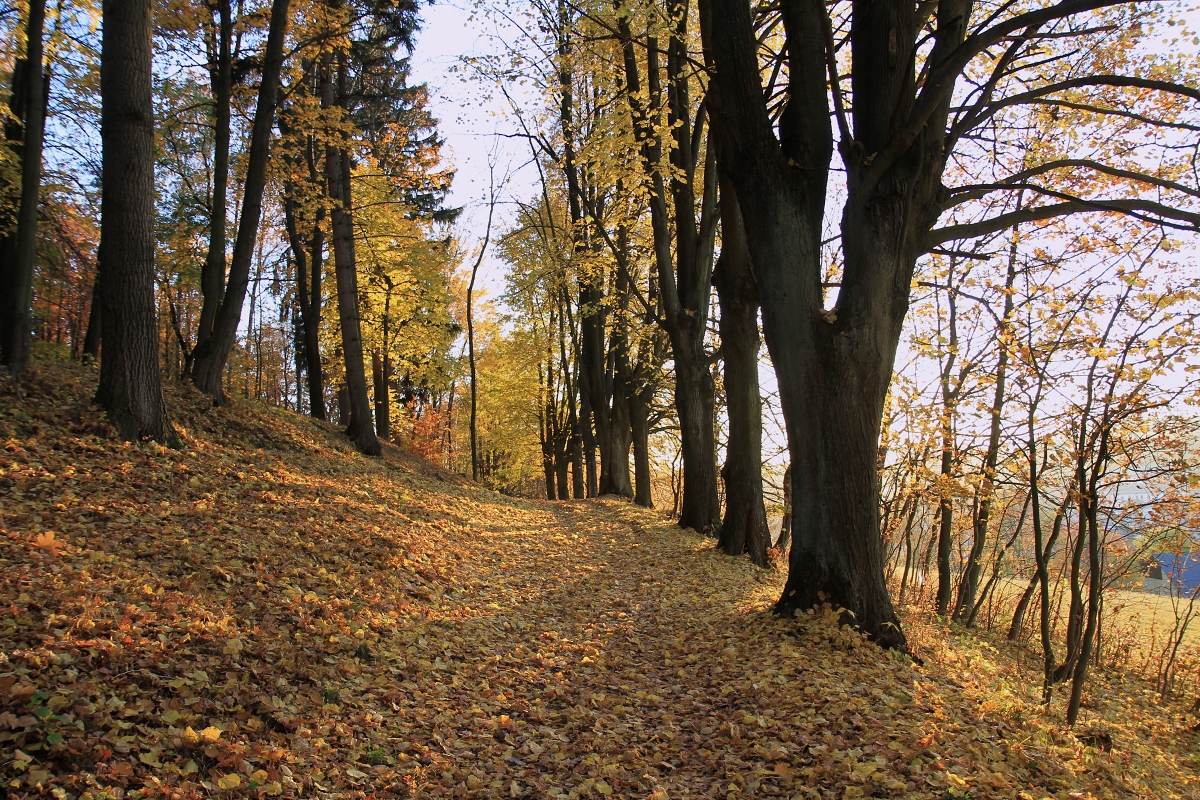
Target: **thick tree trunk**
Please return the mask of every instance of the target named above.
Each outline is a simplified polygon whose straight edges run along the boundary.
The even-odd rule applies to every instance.
[[[582,429],[583,445],[582,454],[586,484],[586,497],[596,497],[599,493],[600,479],[596,456],[598,448],[597,438],[590,422],[592,418],[592,410],[586,382],[579,382],[579,414],[583,421]]]
[[[213,187],[210,210],[209,246],[201,274],[202,303],[197,332],[197,342],[204,341],[211,336],[215,319],[223,297],[225,282],[227,237],[229,159],[231,130],[232,54],[233,23],[230,0],[216,0],[215,63],[209,65],[210,82],[213,96],[214,114]]]
[[[936,611],[939,616],[947,616],[952,595],[952,569],[951,560],[953,540],[953,500],[948,497],[943,497],[939,504],[939,522],[937,542],[937,557],[938,589],[936,599]],[[950,459],[948,454],[943,456],[943,465]],[[942,471],[944,476],[949,473]]]
[[[932,95],[911,137],[897,135],[898,121],[909,119],[916,92],[911,50],[924,22],[913,5],[856,4],[850,33],[854,93],[852,134],[840,89],[835,86],[831,110],[828,77],[838,55],[826,49],[828,14],[821,4],[786,4],[783,10],[789,73],[788,97],[777,124],[770,117],[763,94],[754,23],[749,5],[737,0],[702,0],[699,16],[707,53],[716,67],[707,98],[712,125],[739,194],[761,300],[765,339],[776,369],[793,468],[793,539],[788,580],[777,608],[783,612],[827,602],[848,611],[860,627],[883,646],[907,648],[884,578],[884,547],[880,536],[877,467],[879,431],[917,258],[926,250],[926,238],[943,207],[941,178],[947,152],[945,127],[952,93]],[[844,259],[836,304],[826,309],[822,252],[823,222],[832,156],[834,119],[839,124],[846,186],[840,234]],[[940,6],[936,43],[927,56],[926,70],[948,63],[964,38],[970,11],[953,3]]]
[[[689,319],[682,319],[671,337],[676,371],[675,404],[680,426],[683,463],[683,493],[679,525],[707,535],[715,535],[721,519],[717,482],[715,423],[715,388],[703,344],[703,331]]]
[[[152,88],[152,5],[150,0],[104,0],[101,69],[103,181],[99,262],[103,271],[103,355],[96,402],[103,407],[122,438],[134,441],[149,438],[162,442],[175,441],[162,394],[154,284],[154,169]]]
[[[649,405],[641,390],[630,397],[630,419],[634,464],[635,484],[634,503],[645,508],[654,508],[651,485],[651,475],[649,451]]]
[[[31,314],[33,276],[37,245],[37,230],[45,115],[48,85],[44,84],[43,63],[43,32],[46,0],[32,0],[29,5],[26,29],[27,41],[24,68],[21,74],[25,106],[23,139],[21,147],[21,191],[18,210],[14,260],[11,266],[7,295],[10,308],[7,324],[0,341],[0,353],[14,379],[19,379],[26,368],[30,354],[32,321]]]
[[[557,495],[555,483],[555,465],[552,432],[544,419],[541,428],[541,450],[546,496],[548,500],[555,500]]]
[[[351,409],[349,391],[347,387],[343,385],[338,388],[336,395],[336,399],[338,410],[338,423],[344,425],[348,424],[352,414]]]
[[[758,327],[758,300],[737,199],[731,186],[722,187],[722,251],[712,278],[720,298],[720,329],[729,429],[726,462],[724,468],[726,509],[720,532],[719,545],[727,554],[735,556],[748,553],[755,564],[765,568],[770,540],[763,498],[761,466],[761,401],[758,377],[758,357],[760,342]]]
[[[332,202],[331,221],[342,349],[345,361],[346,382],[349,393],[350,416],[345,433],[363,454],[380,455],[381,448],[373,426],[365,373],[365,359],[362,340],[352,214],[351,165],[347,150],[329,146],[326,155],[326,173]],[[339,84],[341,92],[346,90],[345,61],[339,65]]]
[[[228,403],[222,388],[222,378],[229,355],[235,343],[249,283],[249,278],[262,210],[262,198],[266,182],[271,133],[275,115],[290,0],[273,0],[258,97],[251,133],[240,219],[229,270],[228,283],[214,320],[212,335],[200,341],[195,349],[192,376],[196,387],[212,397],[215,404]]]

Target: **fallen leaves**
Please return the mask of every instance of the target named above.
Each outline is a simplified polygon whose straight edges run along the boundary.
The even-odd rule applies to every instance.
[[[107,439],[86,403],[89,387],[63,368],[26,389],[37,430],[0,427],[4,445],[0,593],[0,746],[9,754],[0,775],[13,798],[58,790],[77,797],[434,797],[473,798],[914,797],[1181,796],[1197,791],[1192,756],[1164,739],[1184,733],[1164,722],[1164,738],[1134,725],[1104,728],[1109,751],[1067,734],[1041,708],[1011,661],[992,651],[976,653],[916,617],[909,628],[927,655],[924,670],[868,644],[829,613],[784,620],[767,614],[782,576],[717,554],[708,541],[621,502],[535,504],[428,477],[431,467],[389,448],[384,460],[360,458],[330,427],[284,412],[246,407],[212,410],[183,394],[173,398],[188,445],[181,451],[123,446]],[[1145,702],[1135,689],[1116,688],[1112,703]]]
[[[35,536],[33,543],[35,547],[45,551],[53,556],[58,556],[63,544],[55,538],[55,533],[52,531],[46,531]]]

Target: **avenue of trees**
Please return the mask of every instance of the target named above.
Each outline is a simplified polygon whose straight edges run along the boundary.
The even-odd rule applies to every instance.
[[[478,9],[497,23],[494,54],[463,59],[462,72],[500,100],[538,181],[497,224],[495,173],[483,240],[461,248],[445,201],[451,179],[423,87],[409,85],[409,56],[421,19],[413,2],[296,0],[67,3],[51,10],[32,0],[3,16],[10,107],[0,169],[0,352],[17,392],[35,339],[100,362],[97,398],[123,438],[176,442],[162,382],[183,381],[218,405],[253,397],[338,423],[362,453],[376,456],[388,439],[496,488],[562,500],[608,495],[671,510],[727,553],[767,567],[776,546],[788,570],[779,613],[830,605],[884,647],[908,648],[897,606],[922,603],[962,626],[999,625],[1042,648],[1045,699],[1062,683],[1074,723],[1089,668],[1115,647],[1104,610],[1111,590],[1138,582],[1148,558],[1191,552],[1197,535],[1197,365],[1200,277],[1194,272],[1200,106],[1193,34],[1162,5],[1124,0],[899,3],[717,0],[511,0]],[[1167,578],[1175,619],[1156,666],[1162,694],[1169,693],[1195,595]],[[482,298],[475,279],[487,247],[508,266],[505,294]],[[774,543],[768,519],[782,513],[785,524]]]

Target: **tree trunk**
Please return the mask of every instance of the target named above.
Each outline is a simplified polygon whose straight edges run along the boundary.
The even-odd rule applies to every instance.
[[[1024,624],[1024,619],[1034,593],[1041,584],[1041,566],[1035,566],[1035,572],[1026,587],[1015,609],[1007,635],[1008,641],[1017,641]],[[1054,520],[1051,533],[1041,550],[1040,558],[1035,553],[1035,565],[1042,565],[1048,564],[1065,518],[1065,506],[1059,508]],[[1035,525],[1041,522],[1040,500],[1031,495],[1030,502],[1038,504],[1035,516]],[[1041,532],[1035,530],[1035,545],[1042,540]]]
[[[97,263],[97,269],[93,284],[92,296],[88,319],[88,323],[82,350],[82,359],[86,364],[89,360],[94,363],[99,359],[102,327],[102,311],[103,305],[99,263]]]
[[[339,387],[336,396],[338,408],[338,424],[347,425],[352,415],[349,390],[345,385]]]
[[[630,471],[629,456],[632,443],[632,426],[630,392],[628,369],[619,367],[613,383],[612,412],[609,421],[609,444],[608,493],[625,498],[632,498],[634,494]]]
[[[556,499],[554,450],[553,441],[553,431],[550,423],[552,410],[549,403],[543,403],[539,414],[540,418],[539,430],[546,498],[551,501]]]
[[[240,219],[229,270],[228,283],[215,317],[211,336],[200,341],[195,349],[192,373],[193,381],[198,388],[213,398],[214,404],[228,403],[223,391],[222,378],[229,355],[235,343],[247,290],[262,208],[262,198],[266,182],[271,133],[275,115],[290,0],[273,0],[258,97],[251,133]]]
[[[630,399],[630,421],[634,462],[635,486],[634,503],[645,508],[654,508],[651,485],[651,475],[648,438],[649,434],[649,405],[642,391],[633,394]]]
[[[381,356],[377,351],[372,351],[372,365],[376,432],[379,439],[384,440],[390,440],[390,395],[387,380],[387,369],[386,358]]]
[[[699,159],[700,132],[693,136],[689,86],[692,68],[686,52],[688,39],[686,2],[671,0],[667,13],[673,24],[667,49],[667,127],[674,141],[669,153],[672,166],[669,183],[663,169],[663,87],[658,37],[650,36],[646,48],[645,93],[628,17],[618,20],[626,87],[635,134],[641,145],[641,157],[651,213],[655,265],[662,313],[658,320],[668,334],[675,366],[675,405],[679,419],[683,462],[683,496],[679,525],[712,535],[721,521],[717,483],[714,386],[704,345],[711,290],[712,248],[716,225],[716,166],[712,142],[706,149],[700,219],[696,219],[695,175]],[[674,201],[674,238],[668,204],[668,196]]]
[[[96,400],[105,410],[122,438],[133,441],[149,438],[162,442],[174,442],[177,438],[168,418],[161,387],[154,285],[154,129],[152,95],[152,5],[150,0],[106,0],[103,6],[101,73],[103,174],[99,260],[103,274],[103,357]]]
[[[380,455],[381,448],[373,426],[365,373],[365,359],[362,340],[352,212],[351,165],[348,150],[329,145],[326,150],[326,173],[331,201],[331,222],[341,338],[350,408],[350,417],[345,433],[363,454]],[[345,59],[343,55],[339,60],[339,95],[348,90]]]
[[[763,498],[761,466],[761,401],[758,377],[758,355],[760,344],[758,328],[758,301],[737,198],[731,186],[723,184],[721,205],[722,225],[722,250],[712,280],[718,291],[721,311],[720,330],[729,426],[726,461],[724,468],[726,509],[718,544],[728,554],[734,556],[747,552],[755,564],[765,568],[770,540]]]
[[[233,26],[230,0],[216,0],[215,7],[217,14],[215,53],[216,64],[209,64],[210,82],[213,96],[214,118],[213,186],[210,210],[209,246],[201,274],[202,303],[197,332],[197,342],[204,341],[211,336],[214,322],[223,297],[226,267],[229,159],[231,127],[232,61],[232,48]]]
[[[555,468],[557,484],[557,500],[568,500],[571,496],[571,490],[568,473],[570,462],[569,456],[570,450],[570,437],[568,431],[560,431],[556,440],[555,455]]]
[[[1099,628],[1099,618],[1102,599],[1102,566],[1100,537],[1097,513],[1098,497],[1096,489],[1098,471],[1093,465],[1093,478],[1081,513],[1086,523],[1088,550],[1088,570],[1089,580],[1086,621],[1071,676],[1072,680],[1067,712],[1068,726],[1074,726],[1078,718],[1082,702],[1082,694]],[[1102,435],[1099,460],[1104,460],[1106,448],[1104,442],[1106,435]],[[1084,525],[1079,533],[1082,537]]]
[[[683,493],[679,525],[707,535],[715,535],[721,519],[717,484],[715,423],[715,388],[703,344],[704,329],[695,324],[691,318],[682,318],[672,336],[676,375],[675,404],[680,426],[683,466]]]
[[[23,140],[21,147],[21,190],[18,211],[14,261],[10,267],[9,284],[5,289],[9,306],[6,329],[1,332],[0,353],[14,379],[19,380],[27,365],[30,353],[32,320],[31,313],[33,273],[37,247],[37,231],[46,99],[43,70],[43,32],[46,0],[30,0],[26,30],[27,40],[25,62],[22,74],[25,107]]]
[[[285,186],[284,209],[285,223],[295,264],[299,331],[297,346],[303,353],[308,386],[310,416],[321,421],[326,419],[323,376],[319,339],[319,332],[322,302],[322,281],[324,246],[324,232],[321,224],[324,216],[324,207],[319,208],[307,243],[300,234],[292,185],[289,181]]]
[[[789,462],[783,477],[783,500],[784,508],[780,534],[775,546],[783,555],[788,555],[790,551],[792,526],[792,468]]]

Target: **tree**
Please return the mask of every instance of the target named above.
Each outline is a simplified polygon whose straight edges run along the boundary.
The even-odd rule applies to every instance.
[[[1042,102],[1075,103],[1109,119],[1130,113],[1103,101],[1113,89],[1129,88],[1128,103],[1138,103],[1137,91],[1200,99],[1200,92],[1170,82],[1110,73],[1111,54],[1081,64],[1099,51],[1082,46],[1113,35],[1114,27],[1075,25],[1118,0],[1066,0],[1031,10],[985,8],[967,0],[949,0],[938,5],[837,4],[832,10],[849,29],[841,52],[826,5],[804,0],[781,5],[788,87],[775,128],[760,77],[758,42],[750,6],[740,0],[706,0],[699,13],[714,71],[708,99],[715,133],[731,161],[763,303],[764,333],[778,376],[793,466],[793,538],[788,581],[777,607],[784,612],[828,601],[850,612],[865,631],[885,646],[906,647],[884,578],[877,503],[876,452],[884,404],[918,257],[943,244],[1006,229],[1013,224],[1085,211],[1135,213],[1184,227],[1196,226],[1200,216],[1176,206],[1195,192],[1174,188],[1177,204],[1143,199],[1142,188],[1181,185],[1150,173],[1098,161],[1046,161],[988,183],[948,188],[942,181],[950,157],[1005,112]],[[837,300],[826,307],[822,253],[824,211],[833,162],[835,121],[839,136],[837,151],[846,173],[840,235],[843,260]],[[991,194],[1012,196],[1021,191],[1038,193],[1038,202],[971,222],[935,227],[945,211]],[[1058,192],[1036,180],[1065,169],[1083,169],[1121,178],[1123,195]],[[1047,47],[1062,54],[1052,69],[1044,68]],[[1139,112],[1135,115],[1152,125],[1163,117]]]
[[[290,0],[273,0],[250,142],[239,225],[229,269],[228,282],[215,315],[211,334],[198,342],[193,355],[192,379],[196,386],[219,404],[227,402],[223,387],[224,370],[237,336],[247,292],[251,265],[258,234],[278,94]],[[213,269],[206,260],[206,273],[211,277]],[[223,270],[224,252],[219,254]],[[210,245],[210,260],[215,259]]]
[[[39,198],[42,167],[42,151],[48,83],[43,80],[43,29],[45,13],[45,0],[31,0],[28,7],[26,30],[26,53],[20,67],[15,70],[14,94],[21,98],[16,104],[23,107],[23,138],[20,146],[21,176],[21,192],[18,212],[14,261],[0,269],[0,300],[8,308],[0,309],[0,320],[4,320],[4,329],[0,331],[0,356],[15,380],[19,379],[27,365],[30,351],[32,286],[37,245]]]
[[[106,0],[103,7],[103,39],[101,69],[103,168],[103,198],[99,262],[103,273],[103,356],[96,400],[107,412],[122,439],[137,441],[148,437],[164,443],[175,438],[162,395],[154,297],[154,221],[153,118],[151,76],[152,3],[148,0]]]
[[[727,554],[737,556],[746,551],[757,565],[765,567],[770,540],[763,497],[761,440],[762,436],[760,387],[758,377],[759,332],[758,327],[758,300],[736,193],[725,183],[721,189],[722,244],[713,279],[719,295],[721,346],[723,357],[729,431],[726,462],[722,471],[725,482],[725,514],[720,528],[719,544]]]

